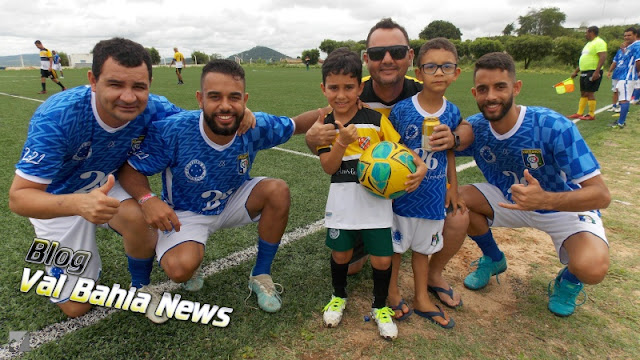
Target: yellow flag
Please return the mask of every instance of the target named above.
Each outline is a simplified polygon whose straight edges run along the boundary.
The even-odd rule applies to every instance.
[[[568,79],[558,83],[553,86],[558,94],[562,94],[566,93],[573,92],[575,88],[574,86],[574,82],[572,78],[568,78]]]

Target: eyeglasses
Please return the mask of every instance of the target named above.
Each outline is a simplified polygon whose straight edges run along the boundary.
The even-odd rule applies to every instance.
[[[373,61],[378,61],[382,60],[385,56],[388,51],[391,56],[393,60],[400,60],[405,58],[409,49],[409,47],[405,45],[393,45],[395,46],[376,47],[372,47],[367,49],[368,58]]]
[[[427,63],[419,66],[419,67],[424,74],[428,75],[432,75],[436,73],[438,69],[442,70],[443,74],[454,74],[457,67],[457,64],[450,63],[440,64],[440,65],[432,63]]]

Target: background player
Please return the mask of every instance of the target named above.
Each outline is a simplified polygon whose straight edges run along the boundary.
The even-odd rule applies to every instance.
[[[464,279],[464,285],[473,290],[485,287],[491,276],[500,274],[507,269],[506,257],[499,249],[489,227],[533,227],[550,234],[561,263],[568,265],[559,272],[553,284],[549,283],[550,297],[548,309],[557,316],[569,316],[575,311],[576,298],[583,289],[583,283],[596,284],[603,280],[609,267],[608,244],[598,209],[608,207],[611,196],[600,174],[600,166],[573,122],[548,108],[517,106],[514,99],[520,92],[523,83],[516,79],[514,60],[506,53],[490,53],[479,58],[475,64],[473,93],[481,113],[468,118],[473,128],[475,139],[470,147],[458,154],[473,157],[488,182],[461,187],[461,193],[469,209],[470,224],[468,233],[484,254],[476,263],[478,268]]]
[[[40,40],[35,40],[35,46],[41,51],[39,52],[40,58],[40,65],[41,81],[42,91],[39,92],[39,94],[46,94],[46,78],[50,78],[53,82],[60,86],[63,91],[67,89],[57,78],[54,71],[52,73],[53,61],[53,56],[50,50],[46,49],[42,44]]]
[[[52,50],[53,60],[53,70],[56,72],[56,77],[58,77],[57,75],[60,74],[59,78],[64,80],[64,77],[61,62],[61,58],[58,53],[54,50]]]
[[[178,85],[184,84],[183,79],[181,73],[183,68],[186,67],[186,62],[184,57],[182,53],[178,51],[178,48],[174,47],[174,56],[170,65],[170,66],[175,64],[176,69],[175,69],[178,80]]]

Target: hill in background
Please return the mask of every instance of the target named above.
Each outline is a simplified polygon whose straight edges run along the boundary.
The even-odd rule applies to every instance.
[[[277,51],[267,47],[261,46],[257,46],[253,48],[240,53],[229,56],[227,59],[234,60],[236,56],[242,59],[243,62],[255,62],[261,59],[267,62],[277,62],[281,60],[281,59],[290,58],[290,57]]]

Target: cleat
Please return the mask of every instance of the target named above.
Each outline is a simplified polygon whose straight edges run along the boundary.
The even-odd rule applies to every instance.
[[[583,120],[595,120],[595,117],[589,114],[587,115],[582,116],[578,119]]]
[[[148,285],[144,285],[143,287],[138,289],[139,292],[147,293],[151,296],[151,300],[147,308],[147,312],[146,312],[145,316],[155,324],[161,324],[169,320],[165,312],[160,316],[156,315],[155,312],[161,300],[162,296],[155,288]]]
[[[371,316],[375,321],[378,326],[379,333],[381,337],[388,340],[392,340],[396,338],[398,333],[397,326],[393,321],[394,311],[388,307],[378,308],[371,308]]]
[[[276,312],[281,308],[282,302],[280,295],[281,291],[277,291],[275,285],[282,287],[280,284],[273,283],[272,278],[269,274],[261,274],[254,276],[250,276],[248,286],[251,292],[255,292],[258,299],[258,304],[261,309],[267,312]]]
[[[583,289],[584,284],[574,284],[561,278],[562,274],[566,268],[565,266],[558,274],[554,281],[551,281],[548,286],[549,301],[548,308],[555,315],[562,317],[566,317],[572,315],[576,307],[584,304],[587,300],[587,296]],[[584,299],[580,304],[576,304],[576,297],[582,292],[584,295]],[[552,287],[552,282],[553,284],[553,290]]]
[[[618,129],[620,130],[625,128],[625,124],[621,124],[617,123],[611,126],[612,129]]]
[[[346,304],[346,299],[340,297],[332,296],[330,302],[324,307],[323,312],[323,322],[326,327],[331,328],[337,327],[340,322],[341,321]]]
[[[203,286],[204,282],[204,275],[202,271],[202,264],[196,270],[188,281],[181,283],[181,288],[187,291],[194,292],[201,290]]]
[[[576,113],[568,116],[566,116],[570,119],[578,119],[583,116],[580,114]]]
[[[465,287],[472,290],[477,290],[485,287],[488,283],[491,277],[495,275],[496,277],[496,281],[499,283],[498,275],[506,271],[507,267],[506,256],[502,252],[503,258],[499,261],[493,261],[489,256],[484,256],[477,260],[471,263],[471,266],[477,266],[476,270],[468,275],[464,280]]]
[[[48,92],[45,90],[41,90],[43,91],[38,92],[38,94],[45,94]]]

